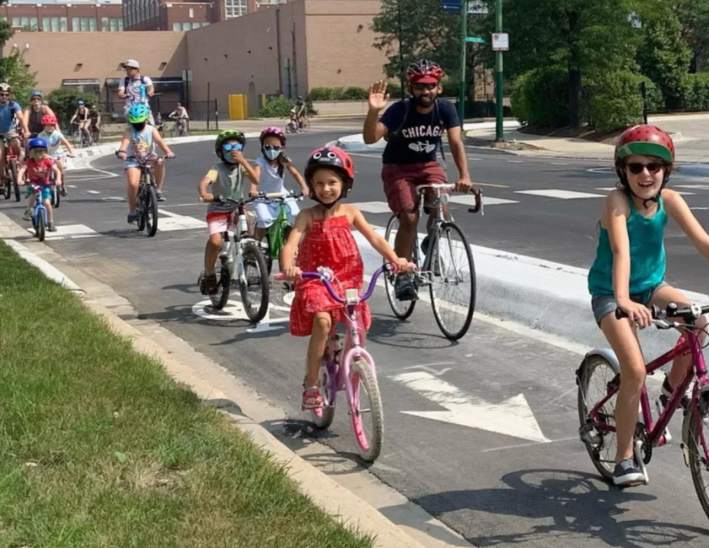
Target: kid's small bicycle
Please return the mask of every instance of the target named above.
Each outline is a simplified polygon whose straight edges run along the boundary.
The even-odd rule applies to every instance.
[[[331,284],[338,282],[329,268],[319,267],[317,272],[302,272],[302,279],[318,279],[324,284],[333,299],[343,305],[346,310],[347,322],[345,328],[343,347],[335,322],[332,326],[324,358],[321,365],[319,379],[319,389],[324,401],[324,407],[310,410],[312,421],[318,429],[326,429],[333,423],[337,392],[344,391],[347,397],[354,435],[360,457],[367,462],[374,462],[381,453],[384,434],[384,420],[383,407],[376,374],[376,368],[374,360],[364,347],[360,334],[361,330],[358,320],[357,306],[371,297],[379,277],[384,271],[395,272],[396,266],[387,262],[373,274],[367,291],[361,297],[357,289],[347,289],[344,298],[336,292]],[[284,274],[277,274],[276,280],[285,280]]]

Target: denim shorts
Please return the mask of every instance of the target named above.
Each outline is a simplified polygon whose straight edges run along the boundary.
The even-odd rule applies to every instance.
[[[602,318],[613,312],[618,308],[615,296],[611,295],[596,295],[592,297],[592,308],[595,319],[600,328]],[[669,285],[664,281],[656,286],[640,294],[630,295],[630,299],[634,302],[645,305],[648,305],[655,293],[660,289]]]
[[[43,200],[48,199],[52,200],[52,190],[51,186],[41,185],[41,199]],[[31,197],[35,192],[32,186],[27,185],[26,196],[27,199]]]

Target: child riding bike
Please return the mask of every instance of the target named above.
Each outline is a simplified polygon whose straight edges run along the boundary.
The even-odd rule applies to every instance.
[[[52,114],[42,116],[42,123],[44,130],[37,135],[47,143],[49,156],[55,161],[61,173],[61,184],[57,182],[61,192],[62,196],[67,196],[67,191],[64,176],[65,169],[64,162],[64,147],[68,152],[67,156],[73,159],[75,151],[71,143],[67,140],[58,127],[56,116]]]
[[[156,143],[168,158],[174,158],[174,154],[159,134],[155,127],[146,124],[151,115],[150,109],[144,104],[133,104],[126,114],[130,126],[125,132],[117,153],[118,157],[124,161],[123,166],[126,174],[127,188],[127,197],[129,204],[129,213],[126,221],[131,224],[137,222],[137,216],[136,212],[138,189],[140,182],[141,169],[139,160],[153,166],[156,180],[158,201],[161,201],[161,192],[165,178],[165,167],[163,161],[156,155]],[[127,152],[129,144],[132,151]]]
[[[262,156],[256,160],[254,170],[258,179],[258,185],[251,184],[250,195],[255,197],[259,192],[268,193],[287,193],[283,178],[286,168],[300,186],[303,194],[308,195],[309,189],[304,179],[290,160],[285,154],[286,136],[279,127],[268,127],[261,133],[260,138]],[[262,241],[268,229],[273,223],[279,212],[279,205],[265,202],[256,202],[255,206],[257,221],[255,235],[258,240]],[[300,211],[294,199],[287,201],[291,225]]]
[[[628,130],[619,137],[615,151],[615,168],[620,181],[618,189],[610,192],[606,200],[600,222],[600,233],[595,261],[589,273],[588,285],[592,298],[593,313],[598,324],[618,358],[621,367],[620,386],[616,403],[617,453],[613,480],[616,485],[625,487],[644,483],[644,476],[634,458],[633,440],[637,422],[640,397],[646,374],[643,355],[636,334],[636,327],[644,328],[652,325],[651,305],[665,309],[670,302],[678,303],[680,309],[689,305],[689,299],[665,282],[666,260],[663,238],[668,216],[675,220],[702,255],[709,261],[709,236],[698,222],[680,194],[666,188],[674,164],[675,152],[673,141],[669,135],[655,126],[641,125]],[[660,403],[666,403],[675,386],[679,385],[691,363],[691,355],[676,357],[671,371],[664,380]],[[700,317],[695,324],[701,331],[707,324],[706,317]],[[617,319],[615,312],[618,307],[628,315],[628,319]]]
[[[213,165],[198,186],[199,195],[205,203],[209,203],[207,217],[209,236],[205,251],[205,269],[200,278],[200,290],[203,295],[215,295],[218,290],[215,267],[222,245],[222,235],[233,224],[234,212],[238,206],[232,202],[219,203],[214,201],[217,196],[235,200],[242,198],[242,184],[245,173],[253,184],[258,184],[258,178],[254,170],[242,154],[247,140],[242,132],[226,130],[218,134],[215,144],[215,152],[222,163]],[[206,192],[211,184],[211,192]]]
[[[34,138],[28,142],[29,156],[19,172],[18,177],[20,184],[28,184],[26,197],[28,198],[28,208],[22,220],[28,221],[32,219],[32,210],[36,201],[36,194],[31,185],[37,185],[41,187],[41,199],[47,211],[48,231],[52,232],[56,231],[51,202],[51,187],[53,181],[50,174],[54,173],[54,180],[58,186],[62,183],[61,173],[55,163],[47,154],[47,142],[40,138]]]
[[[353,225],[387,261],[397,264],[400,269],[408,269],[408,261],[397,256],[384,238],[376,233],[357,207],[339,203],[351,191],[354,181],[354,166],[350,156],[339,148],[319,148],[310,154],[304,175],[312,197],[319,205],[300,211],[282,254],[282,269],[287,279],[296,280],[295,295],[290,314],[290,333],[295,336],[311,336],[306,357],[307,370],[302,399],[302,410],[321,408],[324,402],[318,388],[318,374],[332,324],[345,322],[343,307],[331,298],[324,285],[318,280],[301,280],[301,271],[315,271],[320,266],[332,269],[338,288],[343,295],[347,289],[361,290],[363,284],[364,266],[359,250],[351,231]],[[371,313],[365,301],[359,305],[359,321],[365,334],[371,324]],[[298,249],[298,266],[293,265],[296,248]]]

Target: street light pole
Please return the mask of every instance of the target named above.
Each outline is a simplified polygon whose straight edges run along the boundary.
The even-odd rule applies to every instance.
[[[399,72],[399,76],[401,92],[401,99],[404,100],[405,98],[404,70],[404,60],[402,42],[402,21],[401,4],[402,0],[397,0],[398,22],[398,29],[399,33],[398,37],[399,47],[399,59],[400,65]]]
[[[496,141],[504,141],[503,124],[503,51],[496,51],[496,58],[495,88],[496,92]],[[502,20],[503,22],[502,11],[502,0],[496,0],[496,8],[495,12],[496,22],[496,32],[500,34],[503,30]]]
[[[466,81],[466,68],[467,44],[466,40],[467,36],[467,16],[469,0],[461,0],[461,19],[462,17],[461,30],[460,81],[459,86],[459,116],[462,124],[464,122],[465,116]]]

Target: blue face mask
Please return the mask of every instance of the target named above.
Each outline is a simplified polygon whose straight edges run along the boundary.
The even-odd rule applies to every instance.
[[[281,148],[277,149],[267,148],[265,146],[263,151],[264,155],[268,160],[273,161],[277,159],[281,154]]]

